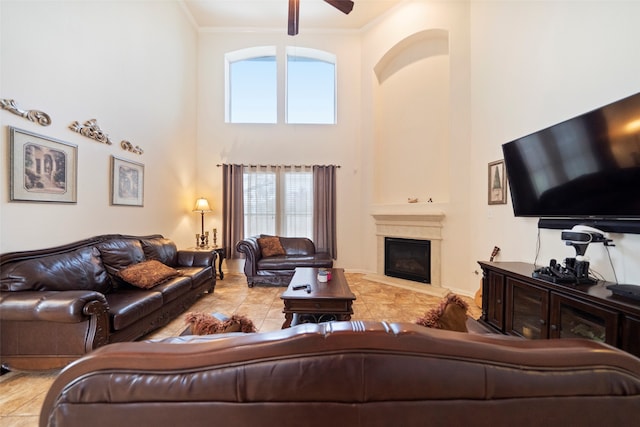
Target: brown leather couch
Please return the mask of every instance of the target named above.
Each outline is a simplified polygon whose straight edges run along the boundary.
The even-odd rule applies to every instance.
[[[142,236],[102,235],[77,242],[48,249],[0,254],[0,305],[1,361],[4,369],[38,370],[61,367],[98,347],[111,343],[134,340],[164,325],[188,308],[205,292],[213,292],[215,285],[214,263],[215,252],[178,251],[174,242],[159,235]],[[119,278],[117,273],[127,267],[148,260],[156,260],[174,269],[170,274],[179,274],[149,289],[143,289],[130,285]]]
[[[262,235],[249,237],[237,243],[236,250],[245,255],[244,271],[249,288],[256,284],[263,285],[288,286],[296,267],[332,268],[333,260],[328,253],[316,252],[316,247],[310,239],[301,237],[279,237],[282,246],[286,254],[273,256],[263,257],[258,241],[262,237],[273,237]]]
[[[64,369],[52,385],[42,405],[40,427],[109,426],[296,426],[492,426],[635,426],[640,418],[640,359],[610,346],[586,340],[524,340],[495,335],[472,334],[432,329],[408,323],[352,322],[334,322],[322,324],[306,324],[270,333],[178,337],[158,342],[121,343],[100,348]]]

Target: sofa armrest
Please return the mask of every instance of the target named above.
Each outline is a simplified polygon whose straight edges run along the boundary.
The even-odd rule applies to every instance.
[[[178,250],[178,267],[201,267],[214,266],[215,260],[217,255],[215,251],[211,250]]]
[[[262,257],[261,249],[258,243],[258,236],[253,236],[242,240],[237,243],[236,248],[237,251],[245,255],[244,271],[247,278],[255,276],[257,272],[257,263]]]
[[[4,292],[0,294],[0,323],[2,331],[0,338],[0,354],[2,366],[8,369],[31,370],[56,369],[109,342],[109,307],[104,295],[95,291],[76,290],[72,291],[38,291]]]
[[[73,291],[46,291],[4,292],[0,295],[0,321],[44,321],[66,323],[76,323],[85,321],[90,317],[99,313],[108,311],[108,304],[103,294],[95,291],[77,290]]]

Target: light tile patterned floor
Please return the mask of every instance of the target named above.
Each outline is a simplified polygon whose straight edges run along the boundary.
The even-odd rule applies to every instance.
[[[214,293],[203,297],[191,307],[190,311],[211,313],[216,312],[227,314],[241,314],[251,318],[261,333],[280,329],[284,319],[282,311],[283,305],[279,295],[285,290],[281,287],[261,287],[247,288],[244,275],[226,274],[224,280],[218,280]],[[357,297],[353,307],[354,311],[353,320],[376,320],[394,322],[413,322],[431,308],[438,305],[442,298],[366,280],[362,274],[348,273],[346,275],[350,288]],[[37,373],[11,372],[0,377],[0,427],[38,426],[40,408],[49,387],[59,371]],[[166,326],[144,338],[155,339],[179,335],[186,327],[182,315]],[[480,311],[471,298],[463,297],[469,304],[469,315],[474,318],[479,318]]]

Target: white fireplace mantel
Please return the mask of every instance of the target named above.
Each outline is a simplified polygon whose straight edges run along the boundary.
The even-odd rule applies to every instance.
[[[441,286],[441,252],[442,230],[445,213],[430,206],[414,204],[408,204],[411,206],[399,205],[375,205],[371,214],[375,220],[377,241],[377,270],[375,275],[367,275],[368,279],[440,296],[446,295],[449,291]],[[385,237],[392,237],[425,240],[429,240],[431,247],[431,284],[425,284],[384,275],[384,263]]]

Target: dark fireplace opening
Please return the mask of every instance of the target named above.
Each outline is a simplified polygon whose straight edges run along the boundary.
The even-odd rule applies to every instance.
[[[428,284],[431,282],[431,249],[429,240],[421,240],[397,238],[385,237],[385,249],[384,253],[385,263],[384,274],[387,276],[405,279]]]

